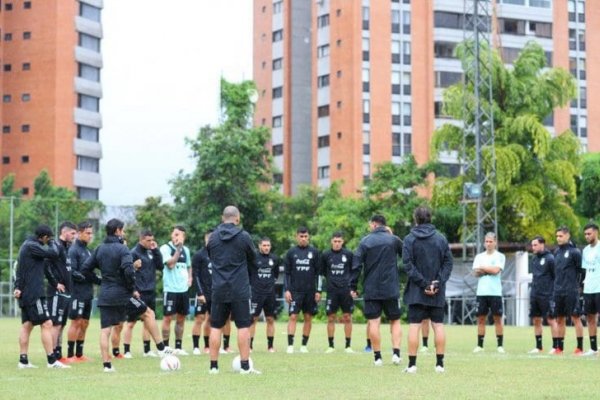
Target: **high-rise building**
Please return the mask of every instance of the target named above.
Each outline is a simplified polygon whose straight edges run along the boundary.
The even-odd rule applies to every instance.
[[[389,161],[400,163],[406,155],[412,154],[420,164],[428,160],[432,131],[449,120],[442,114],[442,91],[462,79],[462,67],[454,55],[454,49],[464,38],[464,0],[254,0],[254,77],[260,94],[254,124],[272,127],[272,153],[278,171],[274,180],[281,182],[284,194],[294,194],[299,184],[329,185],[333,180],[344,180],[343,194],[357,193],[378,163]],[[527,41],[535,40],[545,49],[549,65],[569,69],[577,80],[578,96],[567,108],[557,110],[544,122],[554,135],[571,128],[580,139],[585,150],[600,151],[600,102],[594,100],[600,93],[600,8],[592,7],[591,0],[491,0],[494,31],[490,39],[499,49],[505,63],[512,63]],[[441,159],[457,169],[455,156]]]
[[[101,47],[102,30],[101,15],[104,0],[5,0],[0,2],[0,86],[1,90],[0,117],[2,128],[0,139],[0,152],[2,156],[0,167],[0,179],[13,172],[16,176],[16,188],[21,189],[24,195],[33,195],[33,181],[43,169],[47,169],[55,185],[67,187],[76,191],[81,199],[98,199],[101,182],[98,165],[102,156],[99,134],[102,124],[99,104],[102,96],[101,75],[102,62]]]

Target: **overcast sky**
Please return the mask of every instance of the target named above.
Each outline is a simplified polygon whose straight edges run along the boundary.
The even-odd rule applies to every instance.
[[[218,124],[219,110],[219,81],[221,76],[230,81],[252,79],[252,0],[105,0],[102,18],[104,37],[102,44],[104,67],[102,71],[103,98],[101,104],[103,123],[101,134],[103,157],[101,162],[102,186],[99,199],[108,205],[127,205],[142,204],[147,196],[169,197],[169,180],[181,169],[189,171],[194,167],[183,138],[195,136],[201,126]]]

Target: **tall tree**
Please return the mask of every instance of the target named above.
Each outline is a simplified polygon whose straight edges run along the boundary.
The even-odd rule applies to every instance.
[[[543,125],[543,120],[551,114],[555,108],[565,106],[575,96],[575,83],[569,72],[559,68],[547,68],[545,54],[540,45],[530,41],[524,48],[511,68],[506,67],[496,51],[492,55],[492,65],[493,109],[494,113],[498,224],[502,239],[519,241],[528,239],[539,233],[550,239],[557,225],[565,224],[574,229],[578,229],[578,221],[572,208],[576,198],[576,188],[575,179],[580,169],[579,142],[569,129],[553,137]],[[472,122],[474,114],[474,76],[466,76],[466,84],[455,84],[444,92],[444,114],[458,120],[466,120],[468,125]],[[433,202],[436,207],[454,206],[460,202],[464,181],[463,176],[453,178],[439,177],[436,181]],[[445,124],[434,133],[431,157],[436,158],[440,151],[456,151],[460,154],[464,136],[461,128],[451,124]],[[462,43],[456,53],[464,64],[472,61],[465,48],[473,43]],[[483,148],[482,155],[485,172],[489,177],[490,171],[491,148]],[[467,157],[474,157],[475,146],[471,141],[467,146]],[[471,175],[466,181],[474,179]]]
[[[588,153],[583,156],[582,169],[578,192],[578,208],[585,217],[590,218],[597,218],[600,214],[600,153]]]

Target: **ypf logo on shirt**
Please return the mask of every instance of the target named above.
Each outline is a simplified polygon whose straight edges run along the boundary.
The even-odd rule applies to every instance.
[[[569,256],[569,251],[567,250],[564,255],[564,258],[568,258]]]
[[[272,266],[274,265],[274,263],[272,259],[269,259],[269,265]]]
[[[347,262],[347,259],[345,255],[342,255],[342,262],[345,262],[343,263]]]
[[[542,266],[545,265],[545,258],[542,258],[540,262],[541,267]]]
[[[309,259],[312,259],[313,257],[313,256],[312,252],[309,252],[307,256],[308,256]]]

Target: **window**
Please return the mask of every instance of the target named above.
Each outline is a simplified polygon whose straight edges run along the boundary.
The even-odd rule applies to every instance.
[[[530,7],[547,8],[551,8],[551,0],[529,0],[529,3]]]
[[[78,107],[83,109],[86,110],[98,112],[99,110],[99,103],[100,99],[96,97],[91,96],[82,94],[78,94]]]
[[[584,109],[587,108],[587,88],[585,87],[580,87],[579,90],[579,102],[580,108]]]
[[[364,179],[368,179],[369,178],[371,173],[370,168],[370,163],[368,162],[363,162],[363,177]]]
[[[85,156],[77,156],[77,165],[76,169],[82,171],[95,172],[99,172],[99,159]]]
[[[552,24],[550,23],[546,23],[533,21],[529,21],[529,32],[534,35],[538,37],[547,38],[552,38]]]
[[[99,129],[97,128],[84,125],[78,125],[77,127],[78,129],[77,136],[79,139],[93,142],[98,142],[99,140]]]
[[[9,125],[3,125],[2,130],[3,133],[6,134],[10,133],[11,131],[11,126]]]
[[[403,155],[408,155],[412,153],[411,134],[409,133],[404,133],[403,138]]]
[[[317,173],[318,177],[318,179],[325,179],[329,178],[330,174],[330,167],[328,166],[320,166],[322,167],[318,167]]]
[[[278,1],[273,3],[273,14],[278,14],[282,12],[283,10],[283,1]]]
[[[4,41],[12,41],[12,33],[5,33],[4,36]]]
[[[7,103],[11,102],[12,98],[10,94],[7,94],[3,95],[3,102],[5,103]]]
[[[434,56],[440,58],[456,58],[454,51],[456,47],[457,43],[453,42],[449,42],[435,41],[434,44]]]
[[[317,27],[320,28],[324,28],[330,25],[330,21],[329,14],[325,14],[320,16],[317,18]]]
[[[272,69],[273,71],[282,69],[282,58],[277,58],[272,61]]]
[[[22,190],[22,195],[28,195],[29,193],[29,188],[27,187],[23,187]]]
[[[406,126],[410,126],[412,122],[411,113],[411,103],[403,103],[402,105],[403,121],[403,125]]]
[[[279,156],[283,155],[283,144],[272,145],[272,155],[275,156]]]
[[[516,48],[502,47],[500,53],[501,53],[501,57],[504,63],[511,64],[518,58],[520,51],[520,49]]]
[[[407,65],[410,65],[411,63],[411,43],[409,42],[403,42],[403,63]]]
[[[330,147],[330,136],[328,135],[324,135],[326,136],[319,136],[318,139],[318,148]]]
[[[405,34],[410,34],[411,30],[411,13],[408,11],[404,11],[402,14],[402,33]]]
[[[13,7],[12,3],[5,3],[5,9],[6,11],[10,11],[14,8]]]
[[[283,94],[283,87],[279,86],[281,87],[276,87],[272,89],[272,98],[274,99],[281,98]]]
[[[3,159],[2,157],[3,164],[9,164],[10,162],[10,157],[8,156],[3,156]]]
[[[395,156],[401,156],[402,154],[401,139],[401,133],[392,133],[392,155]]]
[[[363,155],[369,155],[370,153],[370,132],[368,131],[363,131]]]
[[[323,58],[329,56],[330,45],[326,44],[317,47],[317,58]]]
[[[272,42],[278,42],[283,40],[283,30],[277,30],[272,32]]]
[[[30,125],[28,124],[25,124],[21,125],[21,131],[22,133],[26,133],[30,132]]]
[[[369,123],[370,121],[370,101],[365,99],[364,101],[363,99],[363,123]]]
[[[11,64],[4,64],[3,66],[3,70],[6,72],[8,72],[12,70]]]
[[[279,173],[274,173],[273,176],[273,180],[275,184],[282,184],[283,182],[283,174]]]
[[[23,33],[23,40],[30,40],[31,38],[31,32],[27,31],[26,31],[24,32]]]
[[[31,95],[28,93],[23,93],[21,96],[21,100],[24,102],[29,102],[31,99]]]
[[[79,71],[78,72],[78,76],[84,79],[91,80],[91,81],[100,82],[100,68],[95,67],[87,64],[79,63],[78,66]]]
[[[435,71],[435,88],[446,88],[454,84],[461,82],[462,78],[462,73],[458,72],[440,71]]]
[[[25,71],[29,71],[31,68],[31,64],[28,62],[26,62],[22,64],[22,70]]]
[[[24,9],[31,9],[32,3],[31,5],[31,1],[26,1],[23,3]]]
[[[83,33],[79,33],[79,46],[93,51],[100,52],[100,39],[90,35]]]
[[[29,163],[29,156],[27,155],[23,155],[21,158],[22,163],[27,164],[25,163]]]
[[[525,0],[502,0],[499,2],[506,4],[523,5],[525,5]]]
[[[401,104],[398,102],[392,102],[391,105],[392,125],[400,125],[401,123]]]
[[[277,128],[282,126],[282,116],[276,116],[272,118],[272,126],[273,128]]]
[[[324,106],[319,106],[317,110],[318,117],[326,117],[330,115],[329,106],[330,105],[322,105]]]
[[[440,11],[434,11],[434,27],[440,28],[463,29],[464,23],[464,19],[462,14]]]
[[[370,26],[370,11],[369,7],[362,7],[362,29],[365,30],[369,30]]]
[[[77,187],[77,190],[78,198],[82,200],[98,200],[99,198],[99,190],[97,189],[81,187]]]
[[[369,92],[370,90],[370,72],[368,68],[363,68],[362,71],[362,91],[365,92]]]
[[[516,35],[525,35],[525,21],[521,20],[510,19],[504,18],[499,18],[498,20],[500,31],[500,33]]]
[[[445,115],[443,111],[443,102],[441,101],[436,101],[434,104],[434,114],[435,118],[449,118],[449,116]]]
[[[328,87],[330,85],[330,81],[329,74],[327,74],[325,75],[319,76],[317,79],[317,84],[318,88]]]
[[[370,52],[370,42],[369,38],[362,38],[362,60],[365,61],[369,61],[370,57],[369,50]]]
[[[401,94],[401,75],[400,71],[392,71],[391,75],[392,93],[393,94],[397,94],[397,95]]]
[[[391,32],[394,33],[400,33],[400,11],[398,10],[392,10],[391,13]]]
[[[81,2],[80,3],[80,11],[79,15],[87,19],[89,19],[97,22],[101,22],[101,9],[97,7]]]
[[[403,72],[402,81],[404,82],[403,87],[403,94],[406,95],[410,95],[411,93],[411,73],[409,72]]]

